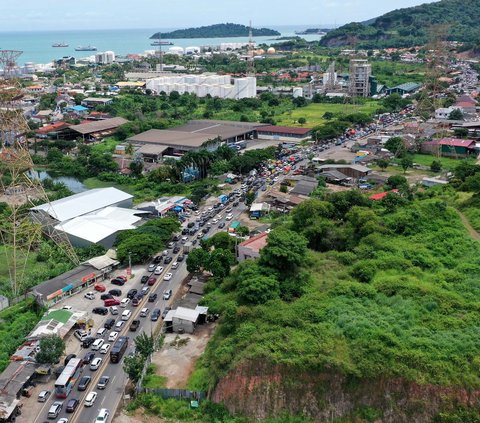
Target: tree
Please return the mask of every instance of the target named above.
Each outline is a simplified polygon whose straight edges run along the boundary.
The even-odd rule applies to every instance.
[[[187,257],[186,264],[188,272],[195,273],[207,268],[209,263],[210,255],[208,252],[201,248],[196,248],[189,253]]]
[[[442,168],[442,163],[439,161],[435,160],[431,162],[430,169],[433,172],[437,173],[441,172]]]
[[[459,109],[454,109],[449,115],[449,120],[464,120],[464,116],[463,112]]]
[[[393,137],[389,139],[388,139],[385,144],[385,148],[398,157],[402,157],[405,153],[405,148],[404,143],[402,138],[398,137]]]
[[[139,355],[145,359],[153,353],[155,349],[155,341],[153,335],[148,335],[144,332],[134,338],[135,350]]]
[[[150,234],[145,234],[140,232],[132,231],[128,237],[124,239],[118,244],[117,251],[117,257],[122,263],[126,263],[129,257],[129,253],[131,253],[131,260],[133,264],[144,262],[147,259],[156,251],[162,248],[163,243],[160,238]]]
[[[201,240],[202,247],[209,249],[213,247],[216,249],[221,249],[230,251],[234,251],[235,245],[235,239],[226,232],[218,232],[206,240]],[[237,231],[238,233],[238,228]]]
[[[135,384],[139,381],[144,367],[144,358],[138,354],[133,356],[129,356],[125,357],[123,365],[123,369],[127,374],[132,383]]]
[[[400,164],[405,174],[408,169],[409,168],[413,166],[413,161],[411,157],[407,156],[403,158],[402,157]]]
[[[134,149],[133,144],[129,143],[127,143],[125,147],[125,154],[131,157],[133,155],[134,151]]]
[[[132,161],[129,165],[129,168],[133,177],[138,177],[142,174],[144,166],[143,162],[135,160],[136,161]]]
[[[278,280],[271,276],[259,276],[242,280],[238,288],[238,292],[240,301],[247,304],[263,304],[271,299],[278,298],[280,291],[280,286]]]
[[[234,264],[235,260],[233,253],[229,250],[220,249],[216,249],[209,255],[208,264],[208,270],[216,277],[223,278],[229,275],[231,266]]]
[[[254,191],[248,191],[245,196],[245,204],[247,205],[251,205],[255,199],[256,195]]]
[[[280,188],[280,192],[285,193],[289,192],[288,191],[288,186],[286,185],[281,185]]]
[[[387,184],[390,188],[395,189],[408,187],[408,183],[407,179],[403,176],[399,175],[392,175],[394,176],[390,176],[387,180]]]
[[[241,226],[236,229],[237,236],[238,235],[242,237],[247,236],[248,236],[250,232],[250,230],[245,226]]]
[[[467,138],[469,134],[469,130],[466,128],[458,128],[454,129],[454,136],[457,138]]]
[[[385,170],[389,165],[389,161],[385,159],[378,159],[376,162],[378,166],[379,166],[382,171],[386,171]]]
[[[300,117],[299,119],[298,117],[298,122],[300,125],[304,125],[307,121],[306,118],[302,117]]]
[[[40,339],[39,345],[40,349],[36,356],[36,362],[43,364],[54,364],[58,362],[60,358],[63,354],[65,349],[65,343],[62,338],[56,335],[48,335]]]

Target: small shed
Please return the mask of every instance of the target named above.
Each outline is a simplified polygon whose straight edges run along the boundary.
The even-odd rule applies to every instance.
[[[195,310],[182,307],[178,307],[172,317],[172,321],[173,331],[179,333],[193,333],[198,322],[200,314],[200,310]]]

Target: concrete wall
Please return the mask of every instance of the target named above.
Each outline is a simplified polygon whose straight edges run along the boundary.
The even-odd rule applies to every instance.
[[[190,334],[194,333],[195,328],[195,324],[192,322],[173,317],[172,321],[173,331],[178,333],[179,331],[183,330],[184,333],[190,333]]]
[[[260,257],[260,253],[251,249],[247,246],[243,246],[239,245],[238,248],[238,261],[243,261],[249,259],[256,259]]]

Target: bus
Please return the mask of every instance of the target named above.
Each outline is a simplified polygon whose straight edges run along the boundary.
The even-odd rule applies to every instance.
[[[61,374],[58,378],[55,383],[55,394],[57,398],[66,398],[72,389],[75,383],[79,377],[81,372],[82,364],[82,358],[72,358],[67,364]]]
[[[110,354],[110,359],[111,363],[118,363],[122,358],[124,353],[128,346],[129,338],[129,337],[124,336],[120,336],[111,349]]]

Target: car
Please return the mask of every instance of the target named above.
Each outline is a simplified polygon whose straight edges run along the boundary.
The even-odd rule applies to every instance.
[[[162,259],[162,256],[156,256],[153,261],[154,264],[157,264],[161,263]],[[152,272],[154,270],[153,268]]]
[[[184,259],[184,255],[179,255],[177,258],[177,262],[182,262]]]
[[[95,341],[92,345],[92,350],[97,351],[95,350],[99,350],[102,345],[103,345],[105,341],[102,339],[100,338],[96,340]]]
[[[233,202],[232,205],[233,207],[237,207],[239,204],[239,202],[237,201]]]
[[[137,307],[139,304],[141,300],[141,297],[140,299],[137,295],[132,301],[132,306]]]
[[[228,207],[224,210],[226,211],[224,212],[231,213],[233,209],[231,208],[233,207]]]
[[[164,264],[168,264],[173,261],[172,257],[168,256],[166,258],[165,256],[164,263]]]
[[[146,286],[142,287],[142,289],[140,293],[144,296],[150,291],[150,287],[149,286]]]
[[[77,407],[79,403],[78,399],[74,398],[71,398],[67,403],[66,408],[66,412],[69,413],[73,413]]]
[[[123,326],[124,326],[125,322],[126,321],[119,320],[115,325],[114,327],[115,331],[120,331]]]
[[[88,393],[85,399],[84,404],[86,407],[90,407],[93,406],[98,395],[95,391],[92,391]]]
[[[153,272],[155,270],[156,266],[156,264],[151,264],[147,267],[147,271],[149,272]]]
[[[161,314],[161,310],[159,308],[155,308],[157,309],[152,310],[150,320],[153,321],[157,321]]]
[[[61,411],[63,406],[63,402],[59,401],[55,401],[51,406],[49,409],[48,414],[48,418],[51,419],[58,417],[58,416]]]
[[[129,310],[125,310],[122,314],[121,319],[125,321],[128,321],[132,314],[133,313]]]
[[[218,219],[214,218],[213,220],[212,218],[212,223],[215,224],[219,223],[218,222]]]
[[[115,278],[111,280],[111,283],[114,285],[122,286],[127,282],[124,280],[119,278]]]
[[[78,329],[74,331],[74,335],[79,341],[83,342],[88,336],[87,332],[83,330]]]
[[[167,245],[168,248],[171,249],[175,246],[175,243],[173,242],[169,242]]]
[[[143,284],[147,282],[149,278],[149,275],[143,275],[141,279],[141,283]]]
[[[116,341],[117,338],[119,333],[115,331],[111,331],[113,332],[110,332],[108,339],[109,342],[113,342]]]
[[[156,278],[152,276],[152,277],[149,278],[147,284],[149,285],[147,286],[152,286],[156,283],[157,279]]]
[[[104,301],[104,306],[106,307],[110,307],[120,305],[120,301],[119,300],[114,298],[111,298]]]
[[[109,290],[109,292],[112,296],[119,297],[122,295],[122,291],[119,289],[113,289]]]
[[[171,309],[172,308],[168,306],[166,307],[165,308],[162,314],[162,319],[164,319],[168,313]]]
[[[40,392],[37,399],[38,402],[46,402],[49,397],[52,391],[44,390]]]
[[[157,266],[155,269],[154,273],[155,275],[159,275],[163,272],[164,268],[161,266]]]
[[[225,223],[223,222],[221,222],[218,226],[219,229],[221,229],[225,227]]]
[[[104,327],[109,330],[113,327],[115,323],[115,319],[111,318],[109,319],[104,323]]]
[[[111,306],[110,309],[110,313],[113,315],[118,315],[118,311],[119,312],[117,307],[115,306]]]
[[[91,351],[86,353],[82,361],[83,364],[88,364],[92,361],[95,356],[95,352]]]
[[[80,380],[77,389],[79,390],[77,391],[82,391],[86,390],[87,387],[91,381],[91,376],[85,375]]]
[[[105,293],[100,296],[100,299],[104,301],[108,299],[113,299],[113,296],[109,293]]]
[[[157,300],[158,296],[158,294],[154,293],[152,294],[150,294],[148,298],[148,302],[155,302]]]
[[[93,343],[96,339],[95,337],[88,337],[82,341],[82,347],[85,348],[89,348]],[[97,332],[97,336],[101,336],[98,334],[98,330]],[[100,329],[105,329],[103,328],[102,328]]]
[[[95,295],[94,292],[91,291],[87,292],[84,296],[84,298],[91,300],[94,300],[95,299]]]
[[[138,291],[137,289],[130,289],[127,294],[127,298],[132,299],[134,298]]]
[[[120,279],[124,281],[127,282],[128,279],[127,276],[121,275],[119,275],[115,278]]]
[[[59,423],[68,423],[68,419],[66,418],[61,418],[56,422]]]
[[[92,313],[97,314],[103,315],[107,315],[108,313],[108,309],[105,307],[96,307],[92,309]]]
[[[100,353],[103,354],[108,354],[106,353],[110,350],[111,344],[107,343],[103,345],[102,346],[100,349]]]
[[[122,299],[120,303],[120,307],[125,308],[128,306],[131,301],[130,297],[125,297],[127,298]]]
[[[226,215],[225,219],[229,221],[230,220],[234,217],[233,216],[232,214],[227,214],[229,215]]]
[[[98,283],[94,285],[94,289],[99,292],[105,292],[106,290],[106,289],[105,285]]]
[[[180,250],[180,248],[181,247],[178,246],[174,247],[173,252],[173,254],[177,254]]]
[[[178,261],[176,261],[172,263],[171,269],[177,269],[179,265]]]
[[[98,338],[99,337],[103,337],[105,334],[107,330],[105,327],[102,327],[98,329],[96,333],[96,337]]]
[[[165,300],[169,300],[171,298],[172,294],[172,290],[171,289],[169,290],[165,290],[163,294],[163,299]]]
[[[109,382],[110,377],[105,375],[102,375],[98,382],[97,386],[97,390],[98,389],[102,390],[105,389]]]
[[[185,236],[181,238],[181,243],[184,244],[188,241],[188,237],[186,236]]]
[[[163,279],[164,281],[168,281],[171,280],[171,279],[173,275],[172,273],[169,273],[165,274],[165,275]]]
[[[91,371],[97,371],[100,366],[102,362],[102,359],[98,357],[97,357],[93,359],[89,367]]]
[[[109,415],[109,410],[104,408],[103,408],[101,409],[100,409],[99,413],[96,418],[94,422],[95,423],[105,423],[108,421]]]
[[[68,354],[64,360],[64,364],[66,367],[68,363],[71,359],[76,358],[76,354],[69,354],[69,356]]]
[[[195,223],[194,222],[190,222],[187,224],[187,228],[189,228],[189,229],[194,227],[195,225]]]
[[[140,320],[136,319],[134,320],[133,320],[130,326],[129,330],[132,331],[136,331],[140,325]]]
[[[162,253],[163,256],[168,256],[169,253],[168,250],[164,250]]]
[[[182,230],[181,234],[184,235],[188,234],[188,230],[189,229],[186,228],[182,229]]]
[[[147,316],[149,313],[149,309],[145,307],[145,308],[142,309],[140,313],[140,317],[147,317]]]

